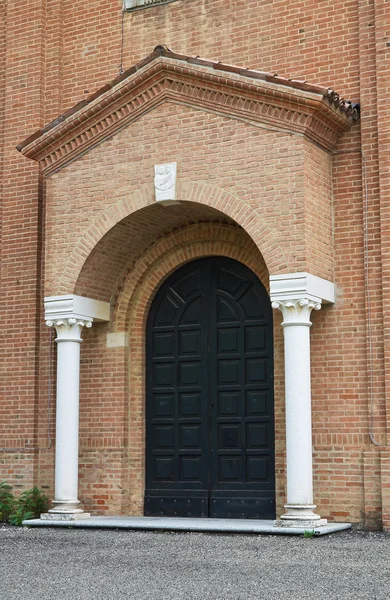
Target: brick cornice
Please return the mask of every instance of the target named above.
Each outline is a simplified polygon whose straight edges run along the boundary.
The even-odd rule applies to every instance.
[[[334,149],[340,134],[349,129],[355,117],[350,104],[341,100],[333,91],[299,82],[291,82],[275,76],[195,59],[185,58],[170,52],[155,52],[149,57],[48,125],[28,138],[18,146],[18,150],[24,155],[41,163],[43,173],[47,176],[65,165],[163,102],[167,101],[181,104],[268,127],[303,135],[328,150]]]

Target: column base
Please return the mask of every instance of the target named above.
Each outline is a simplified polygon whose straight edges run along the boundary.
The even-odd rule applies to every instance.
[[[288,504],[284,506],[287,512],[281,516],[279,520],[275,521],[275,525],[279,527],[302,527],[310,529],[327,525],[327,519],[323,519],[317,514],[313,512],[316,507],[314,504],[307,504],[303,505],[299,504]]]
[[[327,519],[309,520],[284,520],[280,519],[275,521],[275,527],[294,528],[298,528],[306,530],[311,530],[319,528],[317,527],[322,527],[327,525]]]
[[[73,521],[83,519],[87,519],[91,517],[92,514],[82,511],[75,513],[56,512],[42,513],[39,518],[42,520],[65,521]]]
[[[46,520],[69,520],[69,521],[88,518],[92,515],[89,513],[84,512],[82,508],[80,508],[80,500],[53,500],[53,507],[46,513],[41,514],[41,519]]]

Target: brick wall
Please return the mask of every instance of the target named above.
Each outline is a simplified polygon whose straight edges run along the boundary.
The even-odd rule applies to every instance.
[[[124,25],[123,65],[127,68],[148,54],[158,44],[165,44],[183,54],[217,59],[224,62],[277,73],[282,76],[297,78],[332,86],[344,95],[357,97],[359,93],[359,67],[358,2],[354,0],[345,2],[341,11],[339,3],[333,0],[327,2],[280,0],[276,2],[236,0],[180,0],[167,5],[126,13]],[[100,1],[69,0],[64,2],[64,38],[66,42],[64,50],[64,109],[71,106],[83,97],[85,89],[91,91],[112,78],[118,73],[120,63],[121,27],[120,14],[121,0],[111,0],[103,5]]]
[[[19,3],[11,1],[0,4],[4,19],[1,26],[5,42],[0,51],[2,63],[2,81],[0,97],[0,111],[1,121],[0,132],[2,164],[2,208],[1,301],[0,361],[1,365],[0,396],[0,446],[10,449],[0,455],[7,464],[15,448],[13,461],[15,472],[5,472],[5,478],[12,482],[30,485],[34,477],[35,454],[19,453],[25,449],[37,449],[37,387],[39,331],[37,323],[40,317],[41,295],[41,258],[42,214],[40,204],[42,200],[42,183],[37,165],[30,161],[25,161],[15,149],[15,142],[33,129],[43,125],[43,49],[45,10],[42,2],[33,0],[28,6],[35,20],[28,20]]]

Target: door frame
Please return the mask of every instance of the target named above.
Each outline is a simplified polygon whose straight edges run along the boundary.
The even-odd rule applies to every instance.
[[[146,336],[148,337],[147,346],[151,349],[151,343],[150,338],[151,334],[150,319],[154,309],[156,310],[156,300],[160,301],[159,294],[164,288],[165,283],[170,280],[172,276],[181,272],[185,273],[186,268],[190,269],[189,263],[203,259],[215,259],[216,265],[219,258],[224,264],[237,263],[238,271],[245,272],[247,276],[258,284],[263,296],[262,301],[266,297],[268,305],[266,311],[266,317],[269,322],[270,344],[270,355],[267,364],[270,368],[270,377],[271,385],[270,392],[272,408],[270,410],[271,424],[273,435],[271,446],[271,454],[273,461],[273,472],[271,476],[274,485],[272,501],[272,515],[257,518],[275,518],[275,498],[276,494],[275,487],[276,472],[275,447],[275,420],[274,397],[273,374],[273,315],[271,305],[267,291],[259,276],[248,266],[236,258],[217,255],[207,256],[197,257],[183,265],[182,264],[172,271],[168,277],[159,285],[148,312],[147,319]],[[148,388],[149,384],[148,380],[149,364],[150,355],[146,351],[146,394],[148,394]],[[147,427],[147,420],[149,417],[149,411],[146,405],[145,416],[145,427]],[[145,497],[146,499],[147,465],[145,463]],[[149,449],[147,446],[148,441],[146,437],[145,450],[145,459]],[[149,401],[146,396],[146,403]],[[246,450],[249,448],[246,443]],[[208,516],[203,514],[199,516]]]

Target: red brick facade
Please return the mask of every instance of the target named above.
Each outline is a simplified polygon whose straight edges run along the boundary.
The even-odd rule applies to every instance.
[[[270,275],[306,271],[336,284],[336,302],[312,314],[311,347],[314,491],[319,513],[332,520],[353,522],[367,528],[390,527],[390,488],[388,340],[389,252],[387,206],[390,143],[389,90],[390,14],[385,0],[337,2],[269,2],[181,0],[124,14],[123,49],[121,34],[121,1],[35,0],[29,4],[30,21],[19,1],[0,0],[0,49],[1,280],[2,326],[1,330],[0,477],[22,490],[36,483],[53,495],[55,419],[55,344],[43,318],[43,296],[75,294],[111,303],[111,320],[82,331],[80,410],[80,497],[85,507],[97,514],[142,514],[145,467],[145,323],[153,296],[168,275],[193,258],[218,255],[234,258],[253,270],[268,289]],[[278,515],[285,501],[285,441],[283,336],[280,313],[274,313],[276,483]],[[176,161],[178,166],[177,206],[157,206],[154,196],[153,165]],[[326,94],[327,86],[361,107],[361,119],[354,122],[351,107]],[[107,333],[126,332],[130,343],[123,347],[108,348]],[[34,137],[30,136],[81,100],[86,101]],[[180,54],[149,53],[162,42]],[[184,56],[213,58],[210,62],[184,60]],[[117,80],[122,56],[126,73]],[[109,81],[111,85],[90,96]],[[229,62],[240,68],[224,68]]]

